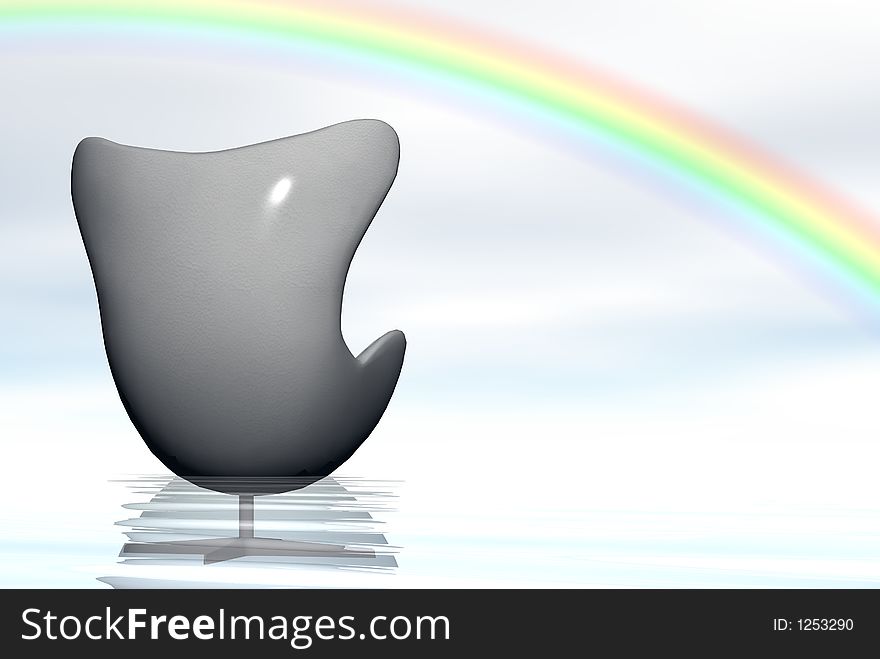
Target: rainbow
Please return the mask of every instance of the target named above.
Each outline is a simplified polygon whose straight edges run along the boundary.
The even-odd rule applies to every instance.
[[[735,205],[747,215],[759,217],[764,226],[800,246],[880,302],[880,225],[874,218],[724,130],[671,104],[586,67],[524,44],[440,19],[402,10],[331,3],[227,0],[66,0],[0,0],[0,28],[31,25],[114,26],[130,24],[160,28],[164,26],[297,42],[398,63],[458,79],[494,91],[610,139]]]

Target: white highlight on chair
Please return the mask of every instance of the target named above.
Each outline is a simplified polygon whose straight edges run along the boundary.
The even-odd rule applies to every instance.
[[[272,189],[269,198],[269,202],[273,205],[277,205],[284,201],[291,189],[293,181],[290,177],[284,177],[278,181]]]

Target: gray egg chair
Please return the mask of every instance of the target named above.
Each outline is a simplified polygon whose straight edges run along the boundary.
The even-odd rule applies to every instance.
[[[297,490],[329,474],[351,456],[377,425],[397,384],[405,351],[405,336],[397,330],[386,333],[355,357],[349,350],[340,331],[343,286],[353,255],[396,177],[400,146],[394,129],[379,120],[357,120],[274,141],[211,153],[182,153],[124,146],[99,138],[85,138],[76,149],[72,169],[72,200],[94,278],[108,362],[124,408],[149,449],[174,473],[198,486],[239,496],[240,537],[205,546],[205,561],[291,549],[274,540],[253,538],[253,496]]]

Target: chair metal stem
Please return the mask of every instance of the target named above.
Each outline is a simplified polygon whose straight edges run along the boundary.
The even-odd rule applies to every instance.
[[[239,495],[239,538],[254,538],[254,495]]]

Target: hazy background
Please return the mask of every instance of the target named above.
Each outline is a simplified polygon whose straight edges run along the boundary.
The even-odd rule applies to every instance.
[[[396,128],[402,143],[401,173],[354,260],[345,295],[344,334],[355,355],[385,330],[401,328],[410,341],[403,373],[385,419],[339,474],[402,481],[398,506],[384,521],[388,541],[402,547],[396,576],[334,575],[343,585],[874,585],[880,577],[880,492],[876,477],[880,430],[880,330],[863,319],[875,314],[820,271],[744,227],[741,219],[616,153],[490,95],[430,77],[310,50],[142,31],[9,30],[0,26],[0,427],[4,485],[0,585],[88,585],[112,566],[122,540],[114,525],[132,494],[107,481],[120,475],[164,472],[133,430],[117,397],[103,351],[94,289],[69,198],[69,161],[79,139],[96,134],[122,143],[176,150],[214,150],[295,134],[351,118],[380,117]],[[645,87],[724,125],[880,215],[879,13],[874,2],[799,0],[721,2],[618,0],[471,2],[407,2],[547,46]],[[323,577],[267,576],[291,584],[324,584]]]

